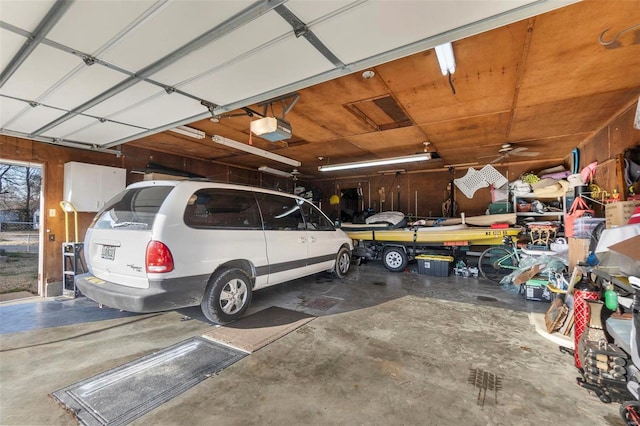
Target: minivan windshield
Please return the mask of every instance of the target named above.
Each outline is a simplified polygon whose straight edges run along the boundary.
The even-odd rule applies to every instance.
[[[129,189],[119,194],[109,201],[101,211],[96,216],[91,225],[92,228],[104,229],[121,229],[142,230],[151,229],[157,213],[160,207],[169,193],[175,187],[171,186],[150,186],[145,187]]]

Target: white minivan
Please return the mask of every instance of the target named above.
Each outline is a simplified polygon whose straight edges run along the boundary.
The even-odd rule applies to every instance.
[[[258,188],[200,180],[162,181],[135,182],[113,198],[98,212],[86,233],[84,251],[89,273],[76,276],[76,287],[87,297],[103,305],[131,312],[154,312],[199,305],[208,320],[218,323],[226,323],[240,318],[249,306],[254,290],[324,271],[332,271],[337,277],[344,278],[350,267],[352,240],[338,228],[312,203],[294,195]]]

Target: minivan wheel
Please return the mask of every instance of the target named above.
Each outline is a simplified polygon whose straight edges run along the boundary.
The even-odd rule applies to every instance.
[[[202,312],[208,320],[221,324],[228,323],[236,320],[242,316],[247,309],[251,301],[252,296],[251,287],[251,279],[243,270],[235,268],[231,268],[222,270],[212,276],[206,289],[201,305]]]
[[[337,256],[335,266],[333,272],[338,278],[344,278],[347,274],[350,268],[351,263],[351,259],[350,252],[347,248],[343,247],[339,250]]]

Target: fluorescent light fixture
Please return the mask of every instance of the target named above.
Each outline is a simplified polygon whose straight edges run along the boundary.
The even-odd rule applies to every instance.
[[[203,131],[186,126],[180,126],[173,128],[169,129],[169,132],[170,131],[187,136],[197,139],[204,139],[206,135]]]
[[[323,172],[353,169],[360,168],[371,167],[414,162],[431,160],[431,153],[421,153],[407,156],[395,157],[391,158],[374,160],[355,162],[331,165],[319,166],[318,170]]]
[[[292,173],[287,172],[276,169],[266,166],[260,166],[258,169],[259,171],[279,176],[286,177],[293,177]]]
[[[455,59],[451,43],[444,43],[446,44],[439,45],[435,47],[436,54],[440,67],[441,71],[443,75],[451,74],[455,73],[456,66]]]
[[[286,157],[249,145],[217,135],[213,135],[212,138],[213,142],[232,148],[275,161],[289,165],[293,167],[298,167],[302,164],[299,161]]]

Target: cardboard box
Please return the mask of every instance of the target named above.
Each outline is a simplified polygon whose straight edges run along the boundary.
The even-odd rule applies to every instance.
[[[445,277],[450,275],[451,263],[454,259],[450,256],[426,255],[420,255],[415,257],[418,264],[418,273],[420,274]]]
[[[636,276],[640,277],[640,223],[606,229],[603,230],[595,250],[595,254],[599,260],[598,269],[603,269],[610,275]]]
[[[631,200],[629,201],[623,201],[606,204],[605,208],[606,228],[610,228],[627,225],[628,221],[636,207],[640,205],[640,200]]]
[[[589,251],[590,239],[568,238],[568,259],[569,269],[572,270],[579,262],[583,262],[588,257]]]

